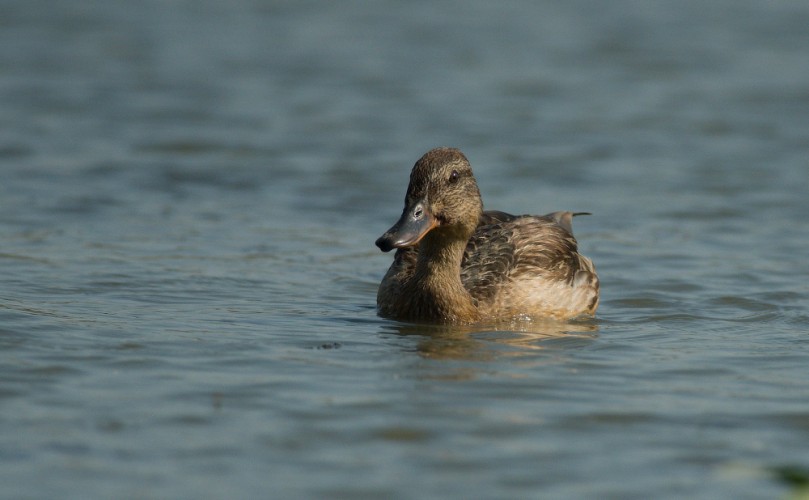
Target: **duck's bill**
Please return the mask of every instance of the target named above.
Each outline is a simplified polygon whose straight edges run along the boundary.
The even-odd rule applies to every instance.
[[[418,203],[413,207],[405,210],[398,222],[379,238],[374,242],[383,252],[387,252],[395,248],[401,248],[415,245],[432,229],[438,224],[437,220],[423,207],[422,203]]]

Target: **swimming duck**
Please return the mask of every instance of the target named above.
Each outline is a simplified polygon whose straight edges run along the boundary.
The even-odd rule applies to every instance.
[[[595,313],[599,302],[599,281],[590,259],[578,253],[577,244],[572,232],[572,212],[556,212],[542,216],[526,215],[517,216],[497,211],[483,211],[481,196],[469,162],[460,150],[452,148],[436,148],[427,152],[414,165],[406,195],[404,210],[399,220],[374,243],[384,252],[397,249],[392,263],[378,288],[377,307],[380,316],[400,320],[458,324],[521,318],[552,318],[563,320]]]

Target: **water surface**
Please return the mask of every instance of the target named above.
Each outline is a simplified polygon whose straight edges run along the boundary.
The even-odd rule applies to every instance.
[[[806,253],[809,173],[809,9],[805,2],[500,2],[209,2],[7,2],[0,10],[0,384],[0,479],[8,498],[243,498],[248,497],[465,498],[771,498],[804,491],[809,468],[809,321]],[[574,222],[581,250],[595,261],[602,283],[602,304],[596,319],[572,324],[520,323],[462,328],[427,327],[382,320],[374,312],[376,287],[391,260],[372,243],[399,216],[410,167],[426,150],[439,145],[459,146],[471,160],[487,207],[523,214],[570,210],[594,212]]]

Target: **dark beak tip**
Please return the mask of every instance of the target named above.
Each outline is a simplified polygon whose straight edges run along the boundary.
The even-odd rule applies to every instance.
[[[393,247],[389,239],[384,236],[382,236],[375,241],[375,245],[383,252],[387,252],[392,251]]]

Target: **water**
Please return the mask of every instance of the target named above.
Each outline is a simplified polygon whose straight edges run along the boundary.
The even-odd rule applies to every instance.
[[[248,497],[465,498],[770,498],[805,492],[809,466],[809,268],[806,261],[809,172],[809,8],[804,1],[628,2],[211,2],[4,2],[0,7],[0,477],[5,498],[244,498]],[[461,329],[413,326],[375,317],[375,289],[391,260],[372,243],[399,215],[410,167],[423,152],[437,145],[458,146],[470,157],[487,207],[525,214],[567,209],[595,213],[574,223],[581,249],[596,262],[602,282],[602,305],[595,320],[571,325],[529,323]]]

